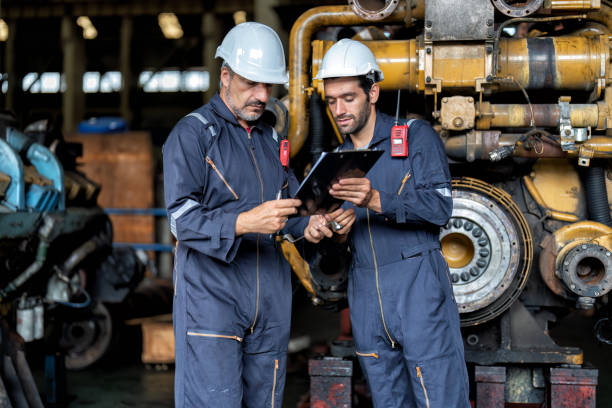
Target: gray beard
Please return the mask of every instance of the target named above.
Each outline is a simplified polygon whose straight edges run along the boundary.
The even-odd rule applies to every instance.
[[[238,108],[233,102],[230,95],[229,88],[228,86],[225,96],[227,100],[230,107],[236,115],[241,119],[245,121],[250,122],[255,121],[260,118],[263,112],[258,114],[256,113],[250,114],[246,113],[245,108]]]

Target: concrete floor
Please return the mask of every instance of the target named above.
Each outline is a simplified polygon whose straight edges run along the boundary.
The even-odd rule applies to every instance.
[[[147,367],[140,363],[139,336],[138,329],[131,327],[122,332],[118,340],[120,347],[115,347],[112,353],[93,368],[78,372],[69,372],[67,376],[69,403],[68,408],[149,407],[173,407],[173,372],[172,367],[160,371],[152,367]],[[586,361],[599,369],[599,383],[597,393],[597,408],[612,408],[612,346],[597,345],[592,333],[593,319],[576,313],[568,316],[550,332],[560,345],[583,347]],[[292,337],[311,333],[311,345],[324,344],[328,340],[337,337],[339,330],[339,314],[301,303],[294,313]],[[308,390],[309,382],[307,371],[307,353],[293,354],[290,358],[283,408],[296,408],[300,400]],[[33,365],[33,371],[36,379],[42,386],[42,368]]]

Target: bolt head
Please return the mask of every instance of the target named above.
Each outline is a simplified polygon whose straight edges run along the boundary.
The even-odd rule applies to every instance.
[[[426,80],[427,83],[430,83],[431,81],[431,77],[429,76],[427,76],[425,80]]]
[[[433,53],[432,52],[432,51],[431,47],[427,47],[426,49],[426,53],[429,54]]]

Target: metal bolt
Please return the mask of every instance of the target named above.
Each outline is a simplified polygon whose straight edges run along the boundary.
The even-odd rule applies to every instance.
[[[470,231],[473,228],[474,224],[468,221],[467,220],[464,224],[464,228],[466,231]]]
[[[461,275],[461,280],[464,281],[468,281],[470,277],[471,276],[467,273],[469,272],[462,272]]]
[[[482,246],[486,246],[488,242],[486,238],[483,237],[478,240],[478,244],[482,247]]]
[[[448,102],[448,98],[447,97],[443,97],[445,98],[442,98],[442,103],[447,103]]]
[[[459,275],[457,273],[453,273],[452,272],[451,277],[453,283],[457,283],[459,280]]]
[[[486,258],[489,254],[489,250],[485,248],[484,248],[479,251],[479,255],[484,258],[485,256]]]
[[[460,219],[455,219],[453,223],[454,227],[457,228],[461,228],[463,224],[463,221]]]
[[[491,54],[493,50],[494,49],[490,46],[487,46],[486,48],[486,52],[487,54]]]
[[[428,20],[427,20],[425,24],[425,25],[427,28],[431,28],[432,26],[432,21]]]
[[[566,136],[567,136],[571,135],[571,131],[570,129],[566,129],[564,132]]]
[[[462,126],[464,122],[462,118],[458,117],[456,117],[453,121],[454,126],[457,128],[461,127]]]
[[[482,230],[480,228],[476,228],[472,231],[472,235],[477,238],[481,236],[482,234]]]
[[[478,268],[473,267],[471,268],[470,269],[470,274],[475,277],[478,276],[479,272],[480,272]]]
[[[570,285],[571,289],[575,289],[576,288],[575,284],[572,284]]]
[[[429,76],[427,76],[425,80],[426,80],[427,83],[430,83],[431,81],[431,77]]]
[[[488,26],[492,26],[493,24],[493,20],[491,19],[487,19],[486,21],[486,25]]]
[[[583,249],[587,249],[587,245],[585,244],[584,244],[580,247]]]
[[[491,75],[489,75],[486,77],[486,81],[488,82],[491,82],[493,78]]]
[[[432,52],[432,51],[431,47],[427,47],[426,50],[427,54],[431,54]]]
[[[482,267],[480,268],[484,268],[486,265],[486,260],[482,259],[479,259],[477,262],[477,266]]]
[[[474,101],[472,97],[468,97],[467,99],[468,103],[473,103],[473,101]]]

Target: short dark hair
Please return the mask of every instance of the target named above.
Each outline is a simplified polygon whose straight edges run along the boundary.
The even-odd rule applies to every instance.
[[[370,76],[366,75],[362,75],[357,77],[359,85],[359,87],[363,90],[366,95],[367,101],[368,102],[370,101],[370,97],[369,93],[372,87],[375,82],[374,81]]]

